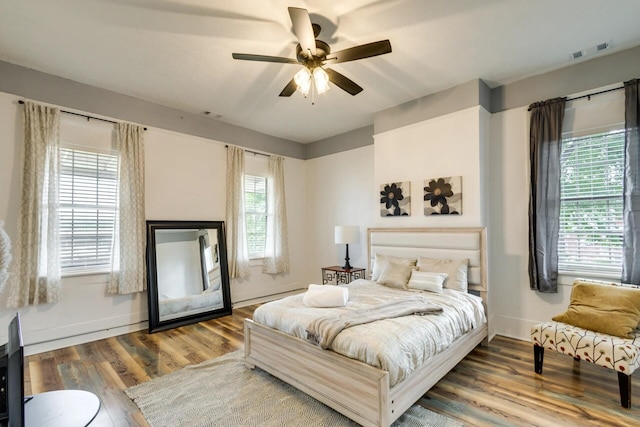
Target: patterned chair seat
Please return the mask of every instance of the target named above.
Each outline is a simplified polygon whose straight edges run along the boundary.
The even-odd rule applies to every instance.
[[[550,321],[535,325],[531,329],[531,338],[534,346],[535,372],[541,375],[544,349],[552,350],[572,357],[577,360],[582,360],[617,371],[620,384],[621,402],[624,407],[630,407],[631,384],[630,376],[640,365],[640,330],[636,329],[634,337],[627,339],[595,332],[559,322]]]
[[[564,354],[630,375],[640,366],[640,330],[635,330],[635,338],[627,339],[591,331],[559,322],[550,321],[533,326],[531,330],[532,344]]]

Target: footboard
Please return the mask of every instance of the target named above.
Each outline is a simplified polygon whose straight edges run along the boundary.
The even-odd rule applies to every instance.
[[[331,351],[323,350],[300,339],[246,319],[244,328],[245,350],[245,364],[249,367],[257,366],[311,396],[344,415],[364,426],[388,426],[401,414],[394,410],[394,403],[389,401],[389,382],[388,373],[353,359],[347,358]]]
[[[245,364],[250,368],[257,366],[320,401],[351,419],[364,426],[378,426],[387,427],[399,417],[425,393],[452,369],[470,352],[487,338],[487,326],[484,324],[457,339],[449,347],[426,362],[410,376],[390,389],[388,373],[359,361],[345,357],[329,350],[323,350],[302,340],[245,318],[244,330],[245,348]]]

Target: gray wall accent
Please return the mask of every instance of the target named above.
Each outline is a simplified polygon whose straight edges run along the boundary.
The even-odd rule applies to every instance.
[[[0,61],[0,91],[14,94],[20,97],[56,105],[66,108],[140,124],[206,138],[261,151],[299,159],[304,157],[304,144],[264,134],[245,128],[131,97],[5,62]]]
[[[373,135],[479,105],[492,113],[520,107],[542,100],[586,91],[640,77],[640,46],[574,64],[561,69],[538,75],[492,89],[483,81],[478,79],[386,109],[375,114],[373,124],[325,139],[306,144],[267,135],[249,129],[163,106],[5,62],[0,61],[0,91],[31,99],[85,112],[211,139],[256,150],[299,159],[311,159],[373,144]]]
[[[379,112],[374,115],[374,133],[378,134],[387,131],[465,109],[471,107],[479,105],[481,100],[481,87],[487,87],[484,83],[478,79],[432,94],[431,94]],[[485,99],[487,90],[482,88]]]
[[[479,105],[483,107],[487,111],[491,112],[491,108],[492,92],[491,88],[482,80],[480,78],[479,83]]]
[[[373,124],[365,127],[360,128],[338,135],[310,143],[305,145],[305,159],[311,159],[337,153],[374,144],[373,136],[374,130]]]
[[[640,77],[640,46],[575,64],[561,69],[523,79],[510,84],[501,86],[493,89],[491,95],[491,112],[494,113],[528,105],[535,102],[557,97],[565,96],[606,86]]]

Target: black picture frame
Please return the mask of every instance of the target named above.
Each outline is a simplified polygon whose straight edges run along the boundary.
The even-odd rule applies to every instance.
[[[147,220],[146,224],[147,234],[147,249],[146,254],[149,321],[149,333],[152,333],[232,314],[232,310],[226,248],[226,235],[224,221],[184,221],[162,220]],[[187,312],[182,316],[174,314],[169,318],[161,318],[160,297],[158,285],[158,268],[157,235],[158,231],[172,232],[189,232],[195,230],[215,230],[217,237],[216,247],[220,271],[220,296],[221,304],[217,304],[210,309],[204,308],[197,313]],[[200,269],[196,275],[206,281],[204,272]],[[202,248],[200,239],[196,239],[195,244]],[[200,288],[207,292],[207,287],[201,286]]]

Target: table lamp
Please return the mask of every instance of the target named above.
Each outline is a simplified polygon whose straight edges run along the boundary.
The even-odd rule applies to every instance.
[[[335,226],[335,244],[346,244],[346,252],[345,263],[343,267],[345,269],[351,269],[352,267],[349,262],[349,243],[359,243],[359,226]]]

